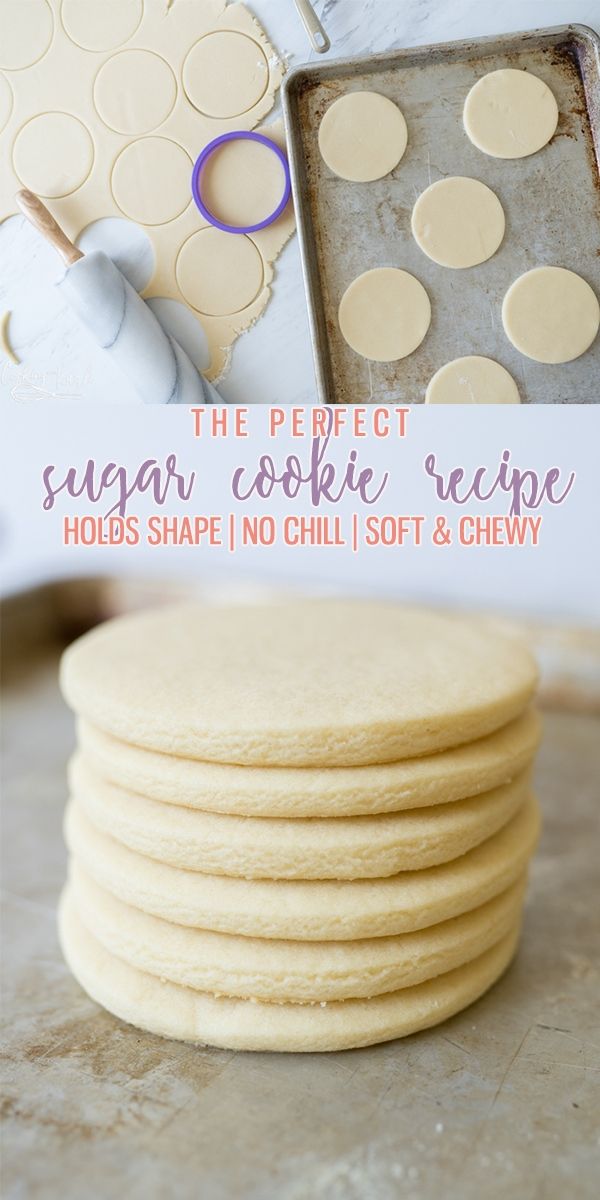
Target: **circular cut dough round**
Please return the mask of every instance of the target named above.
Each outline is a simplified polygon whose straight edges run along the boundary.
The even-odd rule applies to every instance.
[[[493,191],[478,180],[464,177],[451,177],[432,184],[418,199],[412,213],[412,232],[421,250],[438,264],[451,268],[468,268],[483,262],[492,257],[502,242],[505,230],[505,219],[502,205]]]
[[[536,843],[539,829],[539,808],[532,798],[505,827],[482,844],[450,863],[377,880],[333,881],[253,880],[205,874],[162,864],[135,852],[95,828],[77,804],[68,804],[65,832],[69,849],[88,874],[107,891],[136,908],[178,924],[243,936],[301,941],[348,940],[394,935],[431,926],[477,907],[507,889],[523,874]]]
[[[597,297],[587,282],[574,272],[559,267],[540,267],[532,270],[519,277],[511,286],[505,296],[502,309],[502,319],[507,337],[520,352],[538,362],[553,364],[568,362],[579,357],[592,345],[600,326],[600,307]]]
[[[501,69],[483,76],[470,90],[464,106],[464,123],[467,134],[476,147],[491,156],[504,159],[521,158],[535,153],[549,142],[555,133],[559,116],[557,103],[551,90],[541,79],[527,71],[512,69]]]
[[[63,112],[49,112],[32,118],[18,133],[13,149],[13,164],[18,177],[25,186],[44,198],[57,198],[71,194],[84,183],[91,171],[94,159],[94,148],[92,139],[87,129],[77,118]]]
[[[395,268],[377,268],[368,271],[353,281],[344,293],[339,308],[339,324],[344,340],[361,356],[372,361],[392,362],[410,355],[423,341],[431,322],[431,307],[428,295],[421,283],[411,273]]]
[[[228,1048],[259,1051],[312,1052],[347,1049],[394,1039],[437,1024],[479,998],[507,968],[515,952],[519,934],[518,926],[477,959],[427,982],[370,999],[359,999],[323,1004],[278,1004],[213,996],[161,980],[129,965],[109,953],[88,931],[77,914],[68,888],[63,895],[59,917],[60,940],[67,964],[82,987],[97,1002],[124,1021],[161,1036]]]
[[[432,755],[388,764],[357,767],[317,768],[247,767],[198,761],[155,752],[120,741],[85,721],[78,722],[78,740],[89,762],[100,776],[114,784],[165,803],[242,816],[281,817],[336,817],[400,811],[446,803],[485,792],[511,781],[531,764],[540,739],[540,719],[534,711],[530,711],[484,739]]]
[[[436,404],[520,404],[520,397],[516,383],[507,370],[494,360],[480,356],[466,356],[452,361],[441,367],[430,380],[426,393],[425,402]]]
[[[189,52],[183,66],[183,84],[187,97],[196,109],[207,116],[224,119],[242,115],[257,105],[267,91],[269,80],[269,66],[263,50],[259,43],[242,33],[229,30],[210,32],[195,44]]]
[[[165,804],[119,788],[99,778],[83,757],[78,754],[71,762],[69,771],[70,791],[95,826],[132,849],[163,863],[206,873],[253,879],[349,879],[386,877],[403,870],[421,869],[457,858],[498,831],[525,802],[530,792],[530,772],[525,772],[512,783],[472,798],[418,810],[373,816],[321,818],[257,818],[210,813]]]
[[[328,167],[338,176],[346,180],[358,182],[374,181],[385,176],[395,168],[405,153],[408,135],[406,123],[402,113],[396,104],[378,92],[356,91],[341,97],[328,108],[321,122],[318,137],[320,152]]]
[[[142,971],[177,984],[214,994],[279,1002],[314,1003],[373,996],[416,985],[475,959],[508,933],[518,921],[525,888],[525,877],[483,906],[430,928],[394,937],[341,942],[298,942],[240,937],[184,927],[151,916],[123,903],[93,882],[77,863],[71,863],[70,882],[76,910],[87,929],[110,953]]]
[[[73,42],[85,50],[98,51],[105,51],[117,48],[129,39],[137,29],[142,17],[143,0],[86,0],[62,0],[61,16],[64,29]]]
[[[167,138],[154,136],[140,138],[124,148],[116,160],[112,172],[112,191],[117,205],[126,216],[145,225],[160,225],[175,219],[186,209],[191,199],[190,183],[192,167],[191,159],[181,146]]]
[[[1,27],[0,48],[0,68],[8,70],[19,70],[30,66],[39,61],[47,51],[52,39],[53,31],[53,16],[47,0],[0,0],[0,23]]]
[[[174,106],[177,94],[177,86],[173,72],[165,60],[158,55],[145,50],[134,49],[124,51],[109,58],[100,69],[94,84],[94,103],[99,116],[108,127],[120,133],[135,135],[147,133],[155,129],[168,117]]]
[[[285,177],[282,164],[274,152],[262,144],[248,139],[237,139],[223,145],[209,157],[202,171],[201,189],[203,199],[209,211],[223,223],[233,226],[249,226],[257,224],[276,210],[282,198],[285,187]]]
[[[0,74],[0,133],[5,128],[11,116],[13,105],[13,95],[11,86],[6,77]]]
[[[189,304],[200,313],[211,316],[222,316],[240,312],[253,302],[262,290],[264,279],[264,263],[257,246],[247,235],[232,235],[211,227],[198,231],[185,242],[177,258],[176,275],[182,294]]]
[[[348,765],[395,761],[463,744],[494,731],[521,713],[532,697],[538,673],[525,641],[507,633],[495,622],[382,603],[330,601],[302,601],[258,606],[207,606],[195,603],[166,606],[106,622],[74,643],[63,656],[61,676],[65,698],[76,713],[116,736],[151,749],[219,762],[285,766]]]

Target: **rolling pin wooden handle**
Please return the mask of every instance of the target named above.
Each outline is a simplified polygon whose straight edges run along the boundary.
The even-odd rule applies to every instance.
[[[83,253],[71,242],[42,202],[36,195],[27,189],[23,189],[17,193],[16,200],[20,209],[26,217],[38,231],[57,251],[68,267],[83,257]]]
[[[330,41],[326,32],[311,4],[308,0],[295,0],[296,7],[307,31],[312,47],[319,53],[325,53],[330,47]]]

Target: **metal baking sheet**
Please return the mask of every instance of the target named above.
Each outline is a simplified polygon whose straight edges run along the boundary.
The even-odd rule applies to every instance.
[[[569,364],[552,366],[536,363],[520,354],[505,337],[500,314],[503,295],[517,276],[538,265],[560,265],[582,274],[600,297],[600,37],[585,26],[571,25],[545,30],[403,50],[370,57],[306,65],[291,72],[284,85],[284,109],[320,402],[326,403],[379,402],[422,402],[428,380],[443,363],[465,354],[484,354],[501,362],[515,377],[524,403],[592,403],[600,401],[600,336],[586,354]],[[429,291],[433,312],[431,328],[422,345],[408,358],[388,365],[364,360],[347,346],[338,328],[337,311],[342,294],[356,276],[375,266],[398,266],[415,274]],[[503,244],[492,260],[465,271],[449,270],[435,264],[420,251],[410,232],[410,217],[415,200],[431,182],[455,174],[479,178],[499,194],[508,223]],[[463,129],[462,108],[469,89],[484,73],[503,67],[526,69],[541,77],[555,93],[561,117],[553,141],[539,153],[521,160],[495,160],[473,147]],[[350,90],[377,90],[400,105],[409,126],[409,146],[400,164],[387,178],[367,184],[348,183],[334,176],[320,157],[317,138],[321,117],[333,101]]]

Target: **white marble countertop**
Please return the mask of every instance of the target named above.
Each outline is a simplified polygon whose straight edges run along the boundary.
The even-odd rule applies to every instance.
[[[59,271],[55,257],[20,218],[12,218],[0,228],[0,312],[11,310],[11,340],[23,362],[16,368],[0,356],[0,397],[11,404],[50,400],[55,397],[81,403],[139,403],[136,394],[80,330],[73,316],[62,307],[51,286]],[[329,33],[335,57],[574,22],[580,22],[600,30],[599,0],[482,0],[317,0],[315,6]],[[235,344],[231,368],[219,388],[229,403],[310,403],[314,401],[314,378],[297,238],[292,239],[277,262],[272,298],[262,319]],[[254,0],[249,4],[291,67],[314,57],[292,0]]]

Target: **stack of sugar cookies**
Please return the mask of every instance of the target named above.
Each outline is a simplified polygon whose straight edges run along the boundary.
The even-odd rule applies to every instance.
[[[63,694],[79,718],[79,747],[70,767],[71,798],[66,824],[71,863],[59,919],[67,963],[88,993],[115,1015],[153,1033],[222,1047],[292,1051],[336,1050],[393,1039],[442,1021],[479,997],[506,970],[517,945],[528,862],[537,839],[538,815],[529,777],[539,737],[539,723],[530,706],[536,683],[536,668],[525,646],[491,623],[384,604],[318,601],[255,607],[171,606],[107,622],[76,642],[65,654],[62,669]]]

